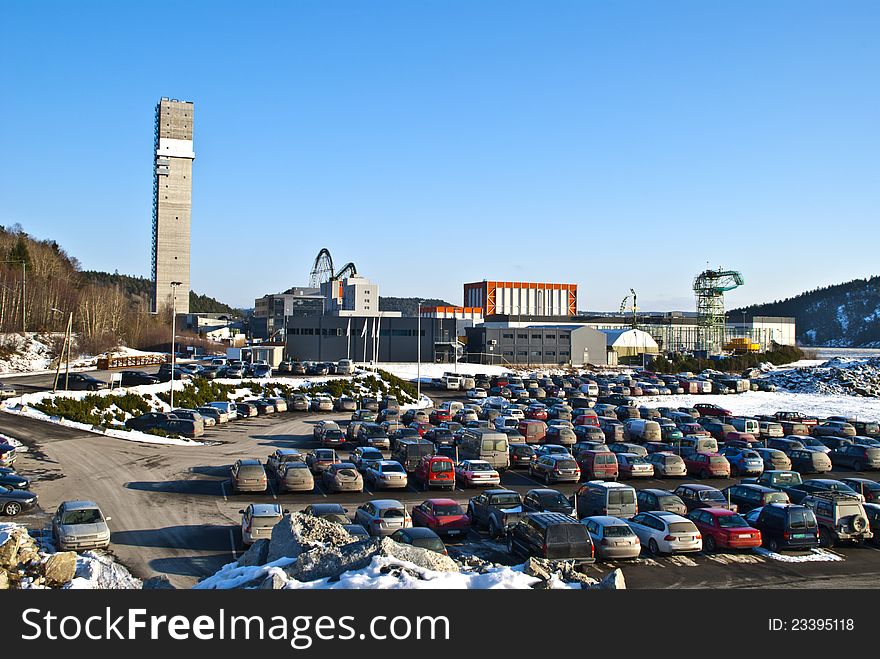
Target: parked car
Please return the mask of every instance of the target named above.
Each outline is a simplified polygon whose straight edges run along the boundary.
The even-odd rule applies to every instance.
[[[319,395],[312,398],[310,402],[311,411],[316,412],[332,412],[334,405],[332,398],[325,395]]]
[[[59,551],[76,551],[108,548],[111,538],[111,533],[107,523],[111,521],[111,517],[105,517],[98,505],[91,501],[74,500],[62,502],[57,509],[51,523],[52,529],[52,535],[56,546]]]
[[[789,496],[792,502],[799,504],[808,496],[821,492],[839,492],[854,495],[860,497],[860,495],[851,488],[838,480],[828,479],[808,479],[801,483],[782,488]]]
[[[573,513],[573,506],[567,497],[557,490],[551,489],[531,489],[523,496],[523,509],[527,512],[555,512],[571,516]]]
[[[585,525],[595,548],[596,558],[611,560],[637,558],[641,551],[641,543],[638,537],[626,522],[616,517],[606,516],[590,516],[582,519],[581,524]]]
[[[322,441],[324,433],[328,430],[340,430],[339,426],[335,421],[329,420],[322,420],[317,422],[313,428],[313,438],[318,441]]]
[[[279,492],[311,492],[314,488],[314,477],[308,465],[303,461],[291,461],[280,464],[276,474]]]
[[[276,450],[268,456],[266,463],[266,470],[273,477],[278,478],[285,465],[290,462],[297,462],[305,464],[305,457],[298,449],[292,448],[281,448]]]
[[[692,552],[702,551],[702,538],[699,531],[692,521],[680,515],[659,511],[637,513],[627,523],[640,540],[642,546],[647,548],[653,555]]]
[[[385,459],[384,454],[379,449],[371,447],[358,447],[351,452],[349,458],[359,471],[364,472],[369,468],[377,464]]]
[[[306,455],[306,463],[315,475],[320,475],[333,464],[337,464],[341,462],[335,450],[330,448],[319,448]]]
[[[761,532],[763,546],[773,552],[783,549],[810,549],[819,546],[819,537],[818,524],[813,511],[803,505],[772,503],[762,507],[756,516],[752,525]]]
[[[764,471],[790,471],[792,467],[791,462],[787,455],[778,449],[766,448],[755,448],[754,451],[760,456],[764,463]]]
[[[721,508],[703,508],[691,511],[687,516],[695,525],[702,535],[704,550],[711,552],[720,549],[736,550],[741,549],[752,549],[762,545],[762,537],[760,531],[750,526],[742,516],[735,512]]]
[[[241,522],[242,543],[248,547],[258,540],[271,538],[273,528],[283,517],[284,512],[279,504],[249,504],[245,509],[238,511],[242,515]]]
[[[265,492],[268,487],[268,479],[263,465],[257,459],[239,459],[233,464],[231,469],[232,487],[232,493],[235,494],[243,492]]]
[[[730,467],[730,476],[736,478],[744,476],[759,476],[764,470],[764,460],[758,453],[750,449],[725,446],[720,453],[728,460]]]
[[[288,407],[289,411],[302,412],[306,412],[310,410],[310,401],[304,394],[293,394],[288,401]]]
[[[423,489],[436,488],[454,490],[456,480],[455,463],[448,457],[440,455],[432,455],[430,456],[424,456],[417,465],[413,474],[414,480],[421,484]]]
[[[143,432],[160,428],[168,420],[175,417],[171,413],[155,412],[147,412],[131,418],[125,421],[125,427],[130,430],[135,430]],[[0,464],[2,464],[2,454],[4,445],[0,445]]]
[[[638,510],[642,512],[659,511],[663,511],[670,512],[684,516],[688,513],[687,507],[679,496],[667,490],[649,488],[638,491],[637,498]]]
[[[218,425],[229,421],[229,417],[227,413],[220,410],[220,409],[210,406],[200,406],[194,410],[201,415],[205,419],[211,419],[214,425]]]
[[[702,478],[729,478],[731,467],[727,459],[719,453],[710,454],[693,452],[694,453],[687,453],[682,456],[686,466],[688,475],[692,475]]]
[[[393,541],[417,547],[445,555],[449,555],[442,540],[434,531],[428,528],[417,528],[412,527],[397,530],[390,536]]]
[[[401,464],[395,461],[389,460],[383,460],[372,464],[364,470],[364,481],[375,489],[405,489],[408,484],[408,478],[407,473]]]
[[[466,537],[470,528],[470,518],[466,515],[457,502],[450,499],[429,499],[412,509],[411,517],[413,526],[428,528],[441,536],[456,537]]]
[[[521,496],[515,491],[504,489],[489,489],[470,499],[468,505],[467,514],[471,521],[472,527],[477,528],[482,527],[487,528],[491,537],[499,538],[521,519],[524,515]]]
[[[121,372],[120,382],[123,387],[155,384],[160,382],[160,378],[158,376],[149,374],[143,371],[125,370]]]
[[[496,486],[500,485],[500,475],[498,471],[492,467],[489,462],[482,460],[464,460],[455,467],[455,473],[457,481],[461,483],[465,487],[490,486]]]
[[[868,470],[875,470],[880,469],[880,448],[851,444],[832,451],[829,455],[831,463],[835,466],[842,466],[851,468],[853,471],[862,472]]]
[[[622,478],[654,478],[654,466],[646,457],[630,453],[617,453],[616,457],[618,464],[619,476]]]
[[[859,544],[873,537],[868,517],[860,496],[836,492],[818,492],[804,498],[801,503],[812,510],[819,526],[819,538],[820,546],[830,547],[837,543],[850,543]]]
[[[322,482],[329,493],[344,492],[362,492],[364,488],[364,479],[353,463],[347,462],[339,462],[330,465],[322,472]]]
[[[404,505],[397,500],[385,499],[367,501],[356,509],[354,522],[363,526],[367,529],[371,536],[378,537],[389,536],[398,530],[412,526],[412,520]]]
[[[742,483],[725,488],[722,492],[724,498],[737,506],[737,510],[744,513],[771,503],[789,503],[790,499],[785,492],[769,487],[752,483]]]
[[[697,484],[686,484],[678,486],[674,491],[674,494],[678,495],[686,505],[689,512],[701,508],[726,508],[737,511],[735,504],[729,503],[725,498],[723,493],[716,488],[707,485]]]
[[[563,514],[551,512],[527,513],[512,527],[507,538],[508,551],[511,555],[532,556],[548,559],[572,561],[576,564],[583,563],[591,563],[595,561],[594,547],[586,526]]]
[[[880,483],[869,479],[853,477],[848,478],[841,478],[840,481],[855,491],[863,496],[866,503],[880,503]]]
[[[37,505],[38,499],[37,494],[25,489],[15,489],[0,485],[0,511],[7,516],[13,517],[21,513],[29,511]]]
[[[571,498],[575,509],[576,516],[580,517],[600,515],[609,515],[621,518],[631,517],[637,513],[637,507],[636,490],[631,486],[615,482],[590,481],[581,486]]]
[[[321,503],[319,504],[311,504],[305,507],[302,511],[303,514],[311,516],[318,517],[344,525],[348,525],[352,521],[347,517],[348,510],[338,503]]]
[[[823,451],[809,448],[791,450],[788,455],[792,465],[792,469],[796,470],[803,474],[814,473],[825,473],[831,471],[832,467],[832,462],[828,455]],[[880,467],[880,461],[878,461],[878,467]]]
[[[856,436],[857,433],[855,427],[849,423],[840,421],[828,421],[816,425],[811,428],[811,434],[814,436],[827,436],[850,437]]]
[[[666,478],[673,477],[683,477],[687,475],[687,468],[682,457],[671,452],[667,451],[661,451],[651,454],[648,458],[654,469],[654,476]]]
[[[198,427],[200,424],[202,432],[207,427],[213,427],[216,423],[213,419],[204,417],[194,409],[176,408],[171,411],[170,415],[178,419],[184,419],[192,422]]]
[[[387,450],[391,448],[391,442],[386,430],[379,425],[374,423],[368,423],[364,422],[357,431],[357,442],[359,446],[369,446],[374,448]]]

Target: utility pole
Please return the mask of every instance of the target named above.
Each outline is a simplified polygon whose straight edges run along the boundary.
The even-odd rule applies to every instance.
[[[417,405],[420,401],[421,381],[420,373],[421,361],[421,305],[424,300],[419,300],[417,304]]]
[[[172,366],[171,370],[170,389],[170,404],[172,411],[174,408],[174,382],[176,374],[176,352],[175,348],[176,336],[176,293],[177,287],[183,283],[179,281],[171,281],[170,285],[172,289],[172,323],[171,362]]]
[[[66,361],[65,390],[69,390],[70,359],[72,343],[72,326],[73,312],[70,312],[67,331],[66,340],[67,346]]]

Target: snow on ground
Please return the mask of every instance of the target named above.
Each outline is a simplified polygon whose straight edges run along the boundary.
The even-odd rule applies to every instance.
[[[285,580],[284,589],[495,589],[528,589],[541,580],[523,573],[523,566],[492,568],[483,573],[471,572],[435,572],[395,558],[376,556],[368,567],[363,569],[343,573],[337,581],[322,579],[310,582],[301,582],[287,577],[281,568],[295,561],[291,558],[283,558],[263,566],[241,567],[236,563],[228,564],[215,574],[196,585],[194,589],[226,589],[240,587],[245,584],[276,575]],[[580,589],[580,584],[563,582],[555,578],[549,582],[551,588]]]
[[[89,551],[77,556],[76,577],[64,588],[69,589],[141,589],[143,585],[141,580],[133,576],[124,567],[117,563],[108,555]]]
[[[429,382],[434,378],[440,378],[445,372],[457,373],[461,375],[473,375],[477,373],[482,373],[490,375],[499,375],[511,372],[511,368],[504,366],[492,365],[470,364],[432,363],[422,363],[420,367],[417,363],[378,363],[379,368],[405,380],[414,381],[419,375],[424,383]]]
[[[812,549],[808,554],[784,554],[773,552],[763,548],[756,548],[755,552],[772,560],[789,563],[822,562],[830,562],[845,561],[844,557],[834,553],[821,549]]]
[[[674,408],[682,406],[691,406],[697,403],[713,403],[730,410],[735,415],[750,415],[773,414],[778,411],[793,411],[816,416],[843,415],[869,420],[880,419],[880,400],[846,395],[831,395],[780,392],[754,392],[750,391],[741,394],[681,395],[642,397],[636,399],[638,405],[646,405],[652,407],[664,406]]]

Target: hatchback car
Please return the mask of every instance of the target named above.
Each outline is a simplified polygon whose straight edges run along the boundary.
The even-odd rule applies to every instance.
[[[466,487],[489,486],[496,486],[500,484],[500,475],[498,471],[492,467],[489,462],[482,460],[464,460],[454,468],[457,481],[461,483]]]
[[[514,556],[534,556],[549,559],[572,561],[576,563],[591,563],[595,561],[595,552],[591,538],[586,526],[566,515],[550,512],[528,513],[511,528],[507,537],[508,552]]]
[[[570,500],[557,490],[551,489],[534,489],[527,492],[523,498],[523,510],[526,512],[555,512],[567,515],[573,515],[573,506]]]
[[[358,447],[352,451],[349,457],[350,461],[357,467],[359,471],[363,472],[385,459],[384,454],[379,449],[371,447]]]
[[[341,462],[329,465],[327,469],[323,471],[322,478],[322,482],[329,493],[346,492],[362,492],[364,488],[364,479],[353,463],[347,462]]]
[[[96,502],[76,500],[63,502],[58,508],[52,520],[52,534],[58,549],[62,551],[76,551],[109,547],[111,535],[107,522],[111,521],[111,517],[105,517]]]
[[[687,469],[688,475],[692,475],[702,478],[729,478],[731,467],[727,459],[722,455],[718,453],[705,453],[691,452],[682,456]]]
[[[241,522],[242,541],[245,546],[249,546],[260,539],[270,539],[274,527],[282,518],[284,512],[279,504],[251,504],[238,512],[242,515]]]
[[[688,510],[686,505],[678,495],[666,490],[649,488],[638,491],[637,498],[638,510],[642,512],[659,511],[670,512],[684,516],[687,514]]]
[[[642,546],[647,548],[653,555],[693,552],[702,551],[702,537],[698,529],[691,520],[673,513],[655,511],[651,512],[638,513],[626,522],[639,538]]]
[[[346,525],[352,522],[347,516],[348,510],[338,503],[324,503],[322,504],[310,504],[303,509],[302,513],[306,515],[317,517],[330,521]]]
[[[363,526],[367,529],[371,536],[390,536],[397,530],[412,526],[411,518],[404,505],[397,500],[383,499],[369,501],[359,506],[355,513],[354,522]]]
[[[683,477],[687,475],[687,468],[684,461],[680,456],[668,451],[660,451],[650,455],[648,459],[654,468],[654,475],[657,477],[669,478],[674,477]]]
[[[764,470],[764,461],[758,453],[751,449],[726,446],[720,453],[728,460],[730,467],[730,477],[753,476],[759,476]]]
[[[341,462],[335,450],[330,448],[319,448],[310,453],[306,457],[306,463],[315,475],[319,475],[332,465]]]
[[[678,486],[673,493],[680,497],[687,507],[689,511],[700,508],[728,508],[732,510],[737,510],[735,504],[728,503],[721,491],[711,486],[699,484],[686,484]]]
[[[37,503],[38,499],[38,495],[28,490],[14,489],[0,485],[0,510],[4,515],[12,517],[32,509]]]
[[[581,474],[578,464],[569,453],[563,454],[547,454],[539,457],[530,467],[530,475],[534,478],[541,480],[547,485],[557,482],[579,482]]]
[[[407,472],[400,463],[390,460],[383,460],[373,464],[364,470],[364,479],[367,484],[374,489],[403,489],[407,488],[408,482]]]
[[[470,519],[463,511],[458,503],[451,499],[428,499],[421,504],[413,508],[411,516],[413,526],[429,528],[440,536],[459,537],[467,536],[470,528]]]
[[[617,453],[616,457],[618,464],[619,474],[621,478],[654,478],[654,465],[645,457],[629,453]]]
[[[231,467],[232,489],[233,494],[244,492],[266,492],[268,485],[268,479],[263,465],[257,459],[239,459]]]
[[[402,544],[405,544],[445,555],[449,554],[440,536],[428,527],[410,527],[408,528],[400,529],[391,534],[391,539]]]
[[[593,543],[597,558],[612,560],[637,558],[641,551],[641,543],[638,537],[626,522],[616,517],[608,516],[592,516],[581,519],[581,524],[585,525]]]

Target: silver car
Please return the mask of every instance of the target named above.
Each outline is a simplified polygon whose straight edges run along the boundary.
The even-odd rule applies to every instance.
[[[686,465],[680,456],[670,452],[658,452],[649,456],[648,460],[654,467],[654,474],[658,477],[685,477],[687,473]]]
[[[407,472],[400,463],[390,460],[382,460],[367,468],[364,473],[365,480],[372,485],[373,489],[405,489],[408,484]]]
[[[354,523],[360,524],[367,529],[371,536],[388,536],[400,529],[412,526],[411,518],[404,505],[396,500],[373,500],[359,506],[355,514]]]
[[[247,508],[239,511],[242,516],[241,525],[242,541],[245,546],[251,545],[259,539],[271,539],[273,527],[281,520],[284,512],[278,504],[249,504]]]
[[[76,551],[92,549],[105,548],[110,545],[110,531],[107,523],[111,518],[105,517],[96,503],[89,501],[75,501],[64,501],[58,508],[52,520],[52,532],[57,548],[62,551]]]
[[[291,461],[282,464],[277,472],[277,481],[280,492],[311,492],[314,488],[315,483],[313,475],[308,465],[303,461]]]

